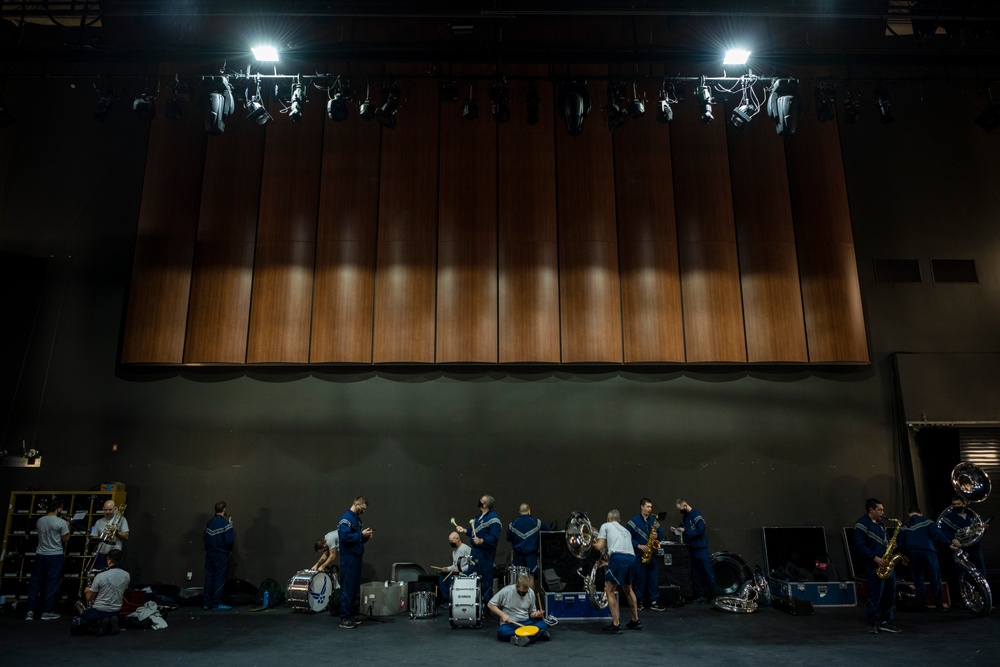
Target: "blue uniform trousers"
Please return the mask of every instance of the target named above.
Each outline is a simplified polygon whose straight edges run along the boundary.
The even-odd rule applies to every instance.
[[[704,598],[708,599],[713,597],[716,583],[713,569],[709,553],[707,548],[690,548],[691,564],[694,593],[696,598]]]
[[[218,607],[222,602],[221,598],[224,585],[227,578],[229,566],[229,554],[225,552],[217,552],[205,551],[205,569],[204,606],[210,609]]]
[[[932,551],[913,549],[908,555],[909,566],[915,589],[917,601],[924,607],[927,603],[927,594],[925,584],[925,576],[930,586],[932,598],[937,609],[942,607],[942,583],[937,553]]]
[[[519,626],[513,623],[501,623],[497,632],[497,640],[508,642],[514,635]],[[543,639],[543,635],[548,632],[548,626],[544,620],[529,620],[522,623],[523,626],[534,626],[539,628],[539,632],[529,637],[529,644],[538,640]]]
[[[658,559],[655,554],[650,562],[647,564],[642,563],[641,556],[637,553],[635,562],[634,581],[633,588],[638,602],[642,603],[644,599],[650,603],[657,603],[659,599],[659,572]]]
[[[894,573],[884,580],[878,577],[876,573],[876,564],[872,562],[866,565],[867,596],[866,617],[869,624],[875,625],[894,620],[895,577]]]
[[[472,553],[472,557],[476,559],[476,565],[475,569],[476,573],[480,575],[480,584],[484,606],[493,596],[493,585],[495,573],[495,550],[486,551],[473,549]]]
[[[340,557],[341,587],[341,600],[340,613],[342,619],[350,618],[357,612],[360,595],[362,560],[362,555],[341,553]]]
[[[52,612],[58,596],[61,577],[64,561],[64,554],[46,555],[36,555],[33,562],[29,585],[28,598],[28,611],[36,611],[40,596],[43,605],[41,612]]]

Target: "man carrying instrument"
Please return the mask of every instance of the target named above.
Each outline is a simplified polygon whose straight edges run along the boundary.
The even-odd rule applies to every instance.
[[[364,552],[364,545],[373,535],[373,529],[364,527],[361,517],[368,508],[368,499],[364,496],[357,496],[349,509],[341,517],[338,524],[338,534],[341,547],[341,580],[340,628],[354,629],[364,618],[355,616],[360,598],[362,560]]]
[[[683,519],[682,526],[671,527],[671,530],[684,536],[690,554],[694,593],[695,595],[694,604],[704,603],[710,600],[713,596],[716,583],[713,569],[708,549],[706,524],[702,514],[697,510],[693,509],[685,499],[679,498],[675,504]]]
[[[121,548],[117,541],[129,539],[129,525],[123,514],[116,523],[117,508],[114,501],[109,499],[102,505],[103,516],[94,523],[90,533],[90,539],[96,543],[95,552],[94,571],[101,571],[107,568],[107,554],[114,548]]]
[[[205,551],[205,579],[203,608],[207,610],[228,610],[232,608],[222,603],[222,592],[229,570],[230,555],[234,547],[235,537],[233,526],[227,511],[227,504],[223,501],[218,501],[214,507],[215,514],[206,524],[203,536]]]
[[[113,548],[106,556],[107,567],[96,575],[93,581],[85,591],[85,598],[90,606],[72,621],[71,634],[84,634],[96,628],[98,636],[118,633],[118,615],[122,605],[123,596],[130,584],[130,575],[120,568],[121,551]]]
[[[951,543],[934,521],[922,515],[919,507],[914,506],[908,511],[909,519],[900,529],[897,544],[900,552],[905,556],[911,573],[916,595],[916,600],[922,611],[927,605],[927,596],[925,584],[925,577],[929,580],[933,601],[938,612],[943,612],[942,583],[936,544],[961,546],[957,539]]]
[[[488,609],[501,620],[497,633],[497,640],[508,641],[513,644],[522,647],[539,640],[547,640],[551,639],[543,612],[536,607],[536,599],[531,590],[531,577],[525,574],[520,574],[515,583],[506,586],[488,601]]]
[[[26,621],[34,620],[34,614],[40,598],[43,604],[41,620],[54,620],[60,617],[53,609],[58,595],[64,560],[64,548],[70,537],[68,521],[60,516],[63,504],[60,499],[53,499],[48,502],[45,515],[39,518],[35,525],[38,541],[29,582]]]
[[[641,630],[642,626],[639,620],[637,602],[633,587],[635,557],[631,537],[627,529],[619,523],[621,515],[617,509],[612,509],[607,516],[607,522],[601,526],[596,537],[593,541],[592,547],[600,552],[608,551],[607,568],[605,574],[605,594],[613,623],[604,627],[602,631],[613,634],[623,634],[620,624],[619,602],[615,594],[617,588],[621,587],[625,594],[631,613],[631,620],[627,625],[628,629]]]
[[[963,547],[961,540],[956,539],[956,533],[962,529],[970,526],[974,520],[973,515],[967,513],[966,500],[959,494],[952,497],[951,506],[940,518],[941,529],[946,538],[956,545],[962,548],[969,562],[985,577],[986,569],[983,553],[979,542]]]
[[[495,499],[489,495],[483,495],[479,502],[480,515],[469,522],[472,524],[471,539],[471,556],[476,562],[476,571],[480,577],[480,587],[482,595],[482,600],[488,600],[492,598],[496,551],[502,527],[502,523],[498,516],[493,510]],[[465,534],[469,532],[463,526],[455,526],[458,533]]]
[[[512,545],[512,567],[524,567],[534,581],[538,568],[538,560],[540,536],[540,532],[548,529],[547,524],[531,516],[531,509],[528,503],[522,503],[519,508],[519,516],[509,524],[506,533],[506,538]]]
[[[659,603],[659,573],[657,552],[660,543],[664,538],[663,532],[652,513],[653,504],[649,498],[641,498],[639,514],[628,521],[626,527],[631,536],[633,547],[639,557],[636,562],[635,579],[633,588],[635,592],[639,610],[643,609],[645,600],[650,609],[663,612],[666,608]]]
[[[869,633],[876,634],[880,632],[899,633],[900,629],[893,624],[895,595],[895,575],[892,571],[884,580],[877,575],[878,567],[884,567],[888,564],[884,558],[887,551],[888,541],[886,528],[882,521],[885,512],[882,502],[872,497],[866,500],[866,514],[859,518],[854,527],[854,543],[858,552],[863,558],[865,562],[867,589],[867,602],[866,615],[869,626]]]

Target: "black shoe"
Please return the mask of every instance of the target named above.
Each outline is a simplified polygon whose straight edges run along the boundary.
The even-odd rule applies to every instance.
[[[657,601],[653,601],[649,606],[650,609],[656,611],[664,611],[667,609]]]
[[[119,634],[120,630],[119,623],[119,619],[117,615],[110,617],[110,627],[109,634],[114,635]]]
[[[898,627],[887,621],[883,621],[879,626],[880,631],[884,632],[893,633],[900,633],[901,631]]]
[[[633,630],[643,630],[642,624],[640,620],[635,620],[633,621],[629,621],[626,625],[627,628]]]
[[[362,624],[366,619],[367,618],[363,615],[355,615],[352,617],[354,622],[358,625]]]
[[[623,634],[623,630],[621,629],[620,625],[608,624],[603,628],[603,632],[611,634]]]
[[[349,618],[343,618],[340,623],[340,627],[346,629],[353,629],[357,627],[357,624],[352,618],[348,617]]]
[[[107,635],[111,633],[111,618],[106,617],[99,620],[97,626],[97,631],[96,633],[97,637],[102,637]]]
[[[868,633],[871,634],[878,634],[879,632],[879,626],[878,626],[874,624],[870,624],[869,626]]]
[[[637,605],[637,610],[641,611],[644,610],[645,607],[643,603],[642,602],[638,602]]]

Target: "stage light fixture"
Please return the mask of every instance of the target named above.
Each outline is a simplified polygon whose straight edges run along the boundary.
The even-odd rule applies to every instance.
[[[815,89],[815,100],[817,117],[820,122],[832,121],[835,117],[835,112],[836,90],[834,84],[826,82],[820,82]]]
[[[892,104],[887,90],[880,85],[877,92],[877,101],[880,117],[880,124],[888,124],[894,121],[894,116],[892,110]]]
[[[469,90],[469,96],[463,107],[463,116],[466,120],[473,121],[478,117],[478,106],[473,98],[473,93],[474,85],[470,83]]]
[[[633,99],[629,108],[629,114],[632,119],[639,119],[645,114],[645,99],[638,96],[637,83],[633,81]]]
[[[351,98],[351,93],[349,81],[343,80],[338,76],[328,93],[330,96],[327,106],[327,114],[330,119],[336,122],[341,122],[347,119],[349,115],[349,108],[348,104]]]
[[[372,120],[375,116],[375,108],[370,98],[370,83],[366,83],[366,93],[364,101],[359,104],[359,115],[363,120],[368,121]]]
[[[98,88],[95,83],[95,87],[98,91],[99,98],[93,113],[94,118],[103,122],[107,117],[113,105],[114,99],[114,88],[109,84],[104,84]]]
[[[705,124],[709,124],[714,120],[714,116],[712,112],[712,106],[715,101],[712,96],[712,92],[706,82],[706,78],[702,76],[700,85],[696,87],[695,94],[698,99],[701,110],[701,121]]]
[[[723,65],[746,65],[751,54],[749,50],[738,48],[728,49],[725,54],[723,62]]]
[[[295,121],[301,120],[303,113],[302,105],[307,101],[305,85],[297,81],[292,85],[291,92],[291,96],[288,109],[288,115],[290,120]]]
[[[216,135],[223,133],[225,128],[225,118],[233,113],[235,109],[235,104],[232,85],[227,76],[214,77],[207,82],[203,94],[202,103],[203,119],[207,134]]]
[[[661,123],[670,123],[673,119],[673,110],[671,105],[677,102],[677,95],[675,83],[664,80],[661,87],[657,112],[657,121]]]
[[[145,92],[134,98],[132,109],[135,117],[142,122],[148,122],[152,121],[156,114],[156,110],[153,96]]]
[[[758,109],[752,102],[744,101],[735,107],[730,118],[730,124],[734,127],[740,129],[744,128],[746,124],[750,122],[752,117],[757,113]]]
[[[529,85],[526,95],[525,102],[527,110],[527,121],[529,125],[536,125],[539,121],[539,109],[541,101],[536,84],[532,81]]]
[[[844,101],[844,124],[856,124],[860,113],[860,106],[857,98],[852,96],[849,90]]]
[[[582,132],[584,120],[591,110],[591,103],[585,80],[583,81],[571,81],[565,84],[561,91],[558,103],[558,108],[566,124],[567,132],[572,136],[577,136]]]
[[[262,100],[260,80],[256,80],[256,91],[252,96],[247,89],[245,107],[248,111],[247,118],[258,126],[263,126],[273,119],[266,108]]]
[[[439,91],[440,101],[445,102],[451,102],[458,101],[459,97],[459,84],[455,81],[444,81],[440,83]]]
[[[613,132],[624,125],[630,115],[626,110],[627,99],[624,86],[621,82],[610,82],[606,88],[607,102],[603,109],[607,122],[609,130]]]
[[[396,114],[398,109],[399,99],[399,93],[398,84],[383,84],[382,91],[383,103],[374,114],[381,125],[388,129],[395,129],[396,125]]]
[[[798,81],[793,79],[772,79],[772,86],[768,89],[767,112],[769,117],[773,118],[775,122],[776,132],[779,136],[789,136],[794,135],[797,128],[797,123],[801,110],[796,95],[798,87]]]
[[[252,47],[251,51],[258,62],[275,62],[279,61],[279,55],[276,47],[268,45],[261,45],[263,46]]]
[[[192,90],[189,84],[180,82],[179,78],[175,76],[175,84],[172,98],[168,100],[164,107],[164,115],[168,118],[174,120],[182,118],[182,102],[190,102],[192,98]]]
[[[491,114],[494,120],[498,123],[505,123],[510,121],[510,109],[509,105],[510,95],[510,88],[506,78],[493,82],[490,89],[491,109]]]

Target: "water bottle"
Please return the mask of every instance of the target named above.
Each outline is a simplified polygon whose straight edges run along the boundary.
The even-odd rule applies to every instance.
[[[263,596],[263,607],[267,608],[269,604],[269,591],[265,589]]]

